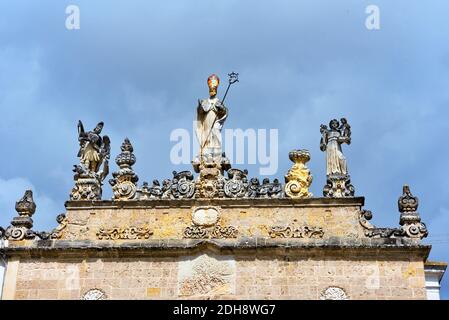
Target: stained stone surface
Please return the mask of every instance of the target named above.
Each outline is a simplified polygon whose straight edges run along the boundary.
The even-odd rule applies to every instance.
[[[405,233],[390,233],[371,225],[368,221],[374,214],[363,208],[364,198],[318,198],[298,199],[282,198],[278,199],[154,199],[138,201],[70,201],[66,203],[66,213],[58,218],[58,225],[48,238],[37,234],[20,241],[9,241],[8,247],[3,250],[9,261],[3,294],[3,299],[85,299],[85,294],[93,290],[88,296],[110,299],[309,299],[335,298],[362,299],[426,299],[424,265],[431,247],[422,245],[419,238],[411,238]],[[186,237],[186,230],[194,231],[195,237]],[[207,210],[197,217],[198,209]],[[382,235],[373,236],[379,229]],[[333,287],[342,289],[346,296],[339,291]]]
[[[152,229],[153,234],[150,239],[183,239],[185,229],[191,225],[233,227],[238,230],[238,238],[264,237],[269,238],[271,227],[275,226],[294,225],[301,228],[306,227],[313,229],[321,228],[323,232],[322,239],[329,239],[335,237],[343,237],[351,239],[358,239],[365,238],[364,228],[360,224],[359,215],[363,202],[363,198],[339,199],[323,199],[315,198],[313,199],[266,199],[253,200],[235,199],[207,200],[191,199],[169,200],[116,203],[111,201],[103,201],[95,203],[75,201],[67,203],[67,211],[68,225],[64,231],[61,239],[74,240],[96,239],[96,235],[100,229],[104,230],[116,228],[140,228],[146,226]],[[198,214],[194,212],[199,208],[209,208],[210,211]],[[214,210],[220,211],[219,217],[214,224]],[[313,241],[314,239],[304,238],[297,241]]]
[[[178,295],[194,298],[200,298],[206,296],[212,296],[231,295],[235,294],[236,260],[231,256],[210,256],[206,254],[196,257],[187,257],[180,261],[178,267]]]
[[[93,289],[101,290],[108,299],[320,299],[329,287],[337,287],[343,289],[349,299],[425,299],[424,263],[419,251],[402,249],[394,252],[383,249],[368,251],[354,249],[347,251],[335,248],[331,249],[288,251],[271,250],[245,251],[228,251],[203,250],[197,251],[187,250],[176,254],[138,253],[131,255],[123,255],[123,250],[109,255],[94,250],[78,255],[67,255],[61,252],[59,258],[30,255],[21,257],[20,262],[11,264],[10,273],[14,272],[16,279],[13,288],[4,291],[4,299],[83,299],[86,292]]]
[[[193,210],[192,215],[192,221],[195,225],[202,226],[206,226],[206,227],[214,225],[217,223],[220,217],[220,214],[218,209],[213,207],[201,207]]]

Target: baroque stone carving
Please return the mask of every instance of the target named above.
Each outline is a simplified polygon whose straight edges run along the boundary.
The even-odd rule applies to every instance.
[[[79,120],[78,127],[78,138],[80,145],[78,156],[80,159],[80,164],[73,167],[75,184],[70,195],[70,199],[75,201],[80,200],[101,200],[102,190],[102,183],[109,172],[110,140],[108,136],[100,136],[104,123],[100,122],[92,131],[85,132],[83,124]]]
[[[44,240],[55,239],[59,239],[61,236],[68,223],[66,216],[63,214],[58,215],[56,219],[59,225],[51,232],[46,232],[44,231],[40,232],[32,230],[33,222],[31,218],[32,214],[35,212],[36,206],[33,199],[31,190],[27,190],[23,198],[16,203],[16,210],[18,210],[19,216],[12,219],[11,225],[5,230],[0,227],[0,238],[3,238],[14,241],[39,239]]]
[[[341,148],[341,144],[346,143],[349,145],[351,141],[351,131],[350,126],[345,118],[341,118],[339,123],[337,119],[332,119],[329,124],[329,128],[325,125],[320,125],[320,131],[322,135],[320,143],[320,150],[326,152],[326,168],[327,182],[323,189],[323,196],[334,198],[341,197],[353,197],[355,192],[353,185],[351,183],[347,168],[347,162]]]
[[[372,218],[372,212],[368,210],[361,210],[359,213],[359,221],[361,225],[364,229],[365,236],[372,238],[387,238],[392,237],[396,235],[399,235],[399,230],[396,228],[380,228],[376,227],[369,222]]]
[[[417,238],[421,239],[427,236],[428,232],[425,224],[421,222],[420,214],[417,211],[419,202],[417,197],[413,196],[408,185],[403,185],[403,194],[398,200],[398,205],[400,213],[400,217],[401,233],[408,237],[413,238]]]
[[[220,213],[218,208],[216,207],[199,207],[192,211],[192,221],[195,225],[199,226],[208,227],[215,225],[218,221],[220,217]]]
[[[400,219],[400,228],[378,228],[368,222],[372,217],[371,211],[365,210],[361,210],[359,213],[359,221],[362,227],[365,229],[364,232],[367,237],[378,238],[397,238],[401,237],[421,239],[427,236],[428,232],[425,224],[421,222],[420,214],[416,211],[418,207],[418,198],[412,195],[408,186],[406,184],[403,188],[403,194],[398,201],[399,211],[401,212]]]
[[[170,192],[171,192],[170,197],[175,199],[192,198],[194,194],[195,190],[195,184],[193,180],[193,174],[189,171],[183,171],[179,172],[173,171],[173,180],[171,181]],[[163,197],[167,194],[168,190],[164,190]]]
[[[114,200],[128,200],[132,199],[136,196],[137,188],[138,176],[134,172],[132,168],[136,161],[136,157],[133,153],[133,147],[131,143],[127,137],[123,142],[121,148],[121,152],[115,159],[116,163],[119,167],[119,171],[112,173],[113,179],[108,180],[112,187]]]
[[[228,177],[223,176],[222,172],[223,164],[217,164],[206,160],[200,165],[201,171],[199,177],[194,180],[193,174],[189,171],[173,172],[174,178],[162,180],[162,184],[157,180],[153,180],[151,187],[146,181],[137,191],[135,199],[141,200],[158,199],[177,199],[200,198],[269,198],[273,199],[278,198],[282,198],[284,195],[283,185],[276,178],[271,182],[267,177],[260,183],[258,178],[253,178],[248,181],[247,174],[247,170],[231,169],[227,169]]]
[[[24,195],[20,200],[16,202],[15,207],[16,211],[18,212],[19,216],[32,218],[30,217],[35,213],[36,207],[36,205],[33,199],[33,194],[31,190],[26,190]]]
[[[211,154],[207,154],[202,156],[200,164],[198,166],[199,176],[196,181],[195,188],[195,198],[222,198],[225,196],[224,187],[225,183],[225,179],[223,175],[224,170],[228,170],[229,168],[228,162],[223,153],[220,161],[217,161]]]
[[[329,287],[323,291],[320,297],[321,300],[348,300],[349,298],[345,291],[341,288],[337,287]]]
[[[200,148],[199,154],[193,159],[192,164],[194,169],[199,175],[195,185],[195,198],[221,198],[225,196],[224,190],[225,180],[222,173],[230,168],[230,163],[222,151],[221,136],[221,131],[228,114],[228,109],[224,106],[223,102],[218,99],[217,92],[220,80],[214,73],[208,79],[207,83],[209,88],[209,99],[198,100],[196,126],[196,134]]]
[[[104,291],[99,289],[90,289],[83,295],[82,299],[85,300],[103,300],[107,299],[107,297]]]
[[[228,115],[228,109],[225,107],[224,102],[226,94],[221,101],[217,96],[218,88],[220,81],[219,77],[213,73],[207,80],[207,84],[209,88],[209,98],[198,100],[196,123],[196,134],[200,147],[199,154],[192,162],[196,172],[199,172],[198,168],[203,161],[203,157],[211,157],[213,161],[218,163],[222,161],[222,144],[221,133],[223,125]],[[238,74],[232,72],[229,76],[229,82],[228,89],[233,83],[238,82]]]
[[[243,198],[247,192],[248,187],[248,183],[247,176],[248,172],[246,169],[242,171],[242,170],[232,168],[227,171],[228,177],[224,184],[224,192],[226,197],[233,198]]]
[[[281,184],[278,179],[274,179],[272,183],[268,178],[264,178],[261,185],[258,178],[252,178],[249,183],[248,188],[246,195],[247,198],[283,198],[283,188]]]
[[[301,226],[297,226],[296,223],[293,223],[289,225],[282,225],[272,226],[268,232],[271,238],[323,238],[324,232],[321,227]]]
[[[285,193],[287,197],[294,198],[309,198],[313,196],[311,192],[308,190],[311,184],[313,179],[309,169],[307,168],[306,164],[310,159],[310,155],[309,151],[305,150],[294,150],[289,153],[289,158],[294,164],[285,177]]]
[[[151,186],[145,181],[141,188],[135,188],[134,184],[125,189],[131,190],[134,195],[132,199],[140,200],[161,199],[185,199],[192,198],[199,199],[222,198],[263,198],[272,199],[284,197],[284,188],[277,178],[272,181],[266,178],[260,183],[258,178],[248,179],[248,170],[232,169],[228,158],[222,150],[221,139],[221,130],[229,112],[222,102],[217,97],[217,89],[220,81],[216,75],[211,75],[208,80],[209,92],[209,98],[200,100],[197,107],[196,133],[200,146],[200,152],[192,161],[193,170],[200,175],[195,180],[191,171],[173,172],[173,179],[166,179],[161,182],[154,180]],[[310,196],[312,195],[301,188],[299,192],[295,192],[295,182],[290,183],[292,193]],[[291,179],[297,179],[301,185],[301,169],[291,172]],[[238,81],[238,74],[232,72],[229,76],[229,86]],[[113,187],[119,184],[112,178]],[[310,185],[311,179],[306,177],[305,181]],[[127,198],[132,198],[126,194]]]
[[[59,225],[52,231],[50,235],[51,239],[60,239],[62,235],[63,230],[67,227],[68,223],[68,220],[65,214],[61,214],[57,216],[56,221],[57,221]]]
[[[237,238],[238,232],[237,228],[230,226],[226,226],[216,225],[212,227],[206,227],[194,225],[185,228],[183,234],[184,238],[191,239],[220,239],[233,238]]]
[[[218,207],[212,207],[209,206],[205,207],[199,207],[195,209],[192,213],[192,225],[185,228],[183,234],[184,238],[191,239],[213,239],[236,238],[238,234],[237,228],[230,226],[224,226],[217,224],[220,218],[220,213]]]
[[[137,227],[117,228],[117,227],[109,229],[100,228],[96,235],[98,240],[128,240],[145,239],[149,239],[153,235],[153,231],[147,226]]]
[[[332,175],[327,177],[327,182],[323,189],[323,196],[331,198],[350,197],[354,197],[355,189],[351,183],[349,175]]]
[[[33,194],[31,190],[26,190],[24,196],[20,200],[16,202],[15,208],[19,216],[13,218],[11,222],[11,226],[6,229],[4,237],[9,240],[14,240],[33,239],[35,235],[33,231],[31,230],[33,226],[33,222],[32,217],[36,209],[36,205],[33,199]]]
[[[235,261],[232,260],[232,257],[220,257],[220,259],[216,259],[207,255],[203,255],[194,259],[183,261],[181,261],[179,265],[178,282],[178,296],[216,296],[224,294],[233,294],[235,290]]]
[[[173,178],[163,180],[162,184],[157,180],[153,180],[152,186],[149,186],[147,182],[144,182],[142,187],[137,192],[136,198],[140,200],[153,199],[182,199],[193,198],[195,194],[195,183],[194,178],[192,172],[188,171],[180,171],[182,172],[173,171]]]

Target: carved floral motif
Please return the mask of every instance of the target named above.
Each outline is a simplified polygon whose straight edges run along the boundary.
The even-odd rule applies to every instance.
[[[247,192],[248,184],[247,178],[248,170],[230,169],[226,172],[228,173],[228,178],[224,184],[224,192],[226,197],[233,198],[243,198]]]
[[[238,234],[237,228],[230,226],[224,226],[216,225],[212,227],[207,227],[192,225],[193,226],[186,227],[184,231],[184,238],[193,239],[210,239],[208,238],[217,239],[232,238],[236,238]]]
[[[98,231],[96,235],[98,240],[127,240],[144,239],[148,239],[153,235],[153,231],[149,227],[145,226],[143,227],[136,227],[120,228],[116,228],[106,229],[102,228]]]
[[[272,238],[323,238],[324,232],[322,228],[320,227],[300,226],[296,226],[294,223],[290,225],[280,226],[272,226],[269,231],[269,236]]]

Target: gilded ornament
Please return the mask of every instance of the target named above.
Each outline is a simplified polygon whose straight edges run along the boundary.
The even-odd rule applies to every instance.
[[[310,154],[308,150],[294,150],[289,153],[289,158],[294,164],[285,177],[285,193],[287,197],[294,198],[309,198],[313,196],[309,189],[313,179],[309,169],[307,168],[306,164],[310,159]]]

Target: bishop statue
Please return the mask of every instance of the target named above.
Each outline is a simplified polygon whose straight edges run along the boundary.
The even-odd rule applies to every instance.
[[[200,148],[200,151],[196,161],[201,162],[206,158],[213,159],[214,162],[220,162],[222,157],[222,146],[221,131],[224,123],[228,115],[228,111],[227,109],[217,96],[217,91],[220,81],[219,77],[213,73],[208,79],[207,82],[209,89],[209,99],[198,99],[196,126],[196,133]]]

